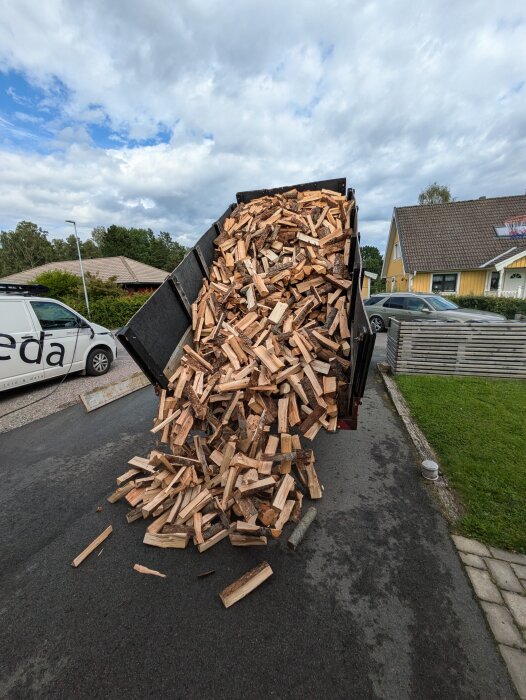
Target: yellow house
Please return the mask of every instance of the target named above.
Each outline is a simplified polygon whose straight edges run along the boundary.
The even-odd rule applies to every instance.
[[[443,203],[431,205],[420,205],[394,208],[382,271],[387,291],[405,291],[467,295],[493,295],[526,298],[526,195],[520,195]]]

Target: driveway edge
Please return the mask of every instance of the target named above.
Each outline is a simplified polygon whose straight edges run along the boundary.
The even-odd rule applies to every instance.
[[[471,584],[475,597],[484,613],[486,621],[508,671],[511,680],[521,700],[526,700],[526,556],[496,549],[462,536],[452,535],[453,542]],[[438,463],[436,454],[423,433],[413,419],[408,405],[384,363],[378,363],[377,368],[386,389],[415,446],[420,460],[431,459]],[[429,482],[432,492],[447,520],[452,524],[461,516],[463,507],[449,486],[439,464],[439,479],[435,482]]]
[[[414,420],[412,416],[408,405],[392,377],[386,369],[384,363],[377,363],[377,369],[383,380],[386,389],[396,410],[404,424],[415,447],[421,461],[428,459],[435,461],[439,466],[439,479],[434,482],[426,482],[448,522],[452,525],[463,514],[464,508],[458,497],[451,489],[441,468],[436,454],[424,434]]]

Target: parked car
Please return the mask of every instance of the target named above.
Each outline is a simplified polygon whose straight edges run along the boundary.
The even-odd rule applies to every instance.
[[[20,294],[3,293],[2,288],[8,285],[0,285],[0,391],[60,376],[70,372],[84,371],[90,375],[103,375],[108,371],[113,360],[117,355],[117,345],[111,331],[97,324],[88,321],[77,312],[57,300]]]
[[[389,319],[394,318],[401,321],[418,320],[432,320],[461,323],[472,322],[493,322],[506,320],[505,316],[499,314],[478,310],[462,308],[443,296],[430,293],[415,293],[404,292],[400,293],[389,293],[375,294],[364,302],[373,332],[382,332],[389,324]]]

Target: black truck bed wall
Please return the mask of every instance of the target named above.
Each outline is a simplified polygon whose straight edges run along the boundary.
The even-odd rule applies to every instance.
[[[206,231],[173,272],[117,334],[121,343],[153,384],[166,388],[177,361],[181,345],[191,339],[191,305],[197,298],[204,278],[208,278],[215,252],[213,241],[221,231],[223,223],[235,207],[232,203],[217,221]],[[351,213],[351,250],[349,265],[352,281],[349,317],[351,336],[351,366],[348,389],[342,418],[347,419],[349,426],[355,429],[358,409],[364,390],[375,339],[370,327],[361,296],[361,285],[363,274],[359,242],[357,205]],[[237,203],[247,203],[256,198],[281,193],[294,188],[300,191],[327,189],[346,194],[346,178],[337,178],[270,189],[241,192],[236,195]],[[354,190],[348,189],[347,198],[354,200]]]

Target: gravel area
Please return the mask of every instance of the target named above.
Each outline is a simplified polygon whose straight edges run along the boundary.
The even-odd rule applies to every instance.
[[[105,386],[127,378],[138,372],[139,368],[125,350],[119,346],[118,357],[114,360],[108,373],[100,377],[84,376],[77,373],[70,376],[57,388],[61,378],[0,393],[0,433],[4,433],[59,411],[80,401],[80,395],[92,389]],[[54,388],[53,394],[47,396]]]

